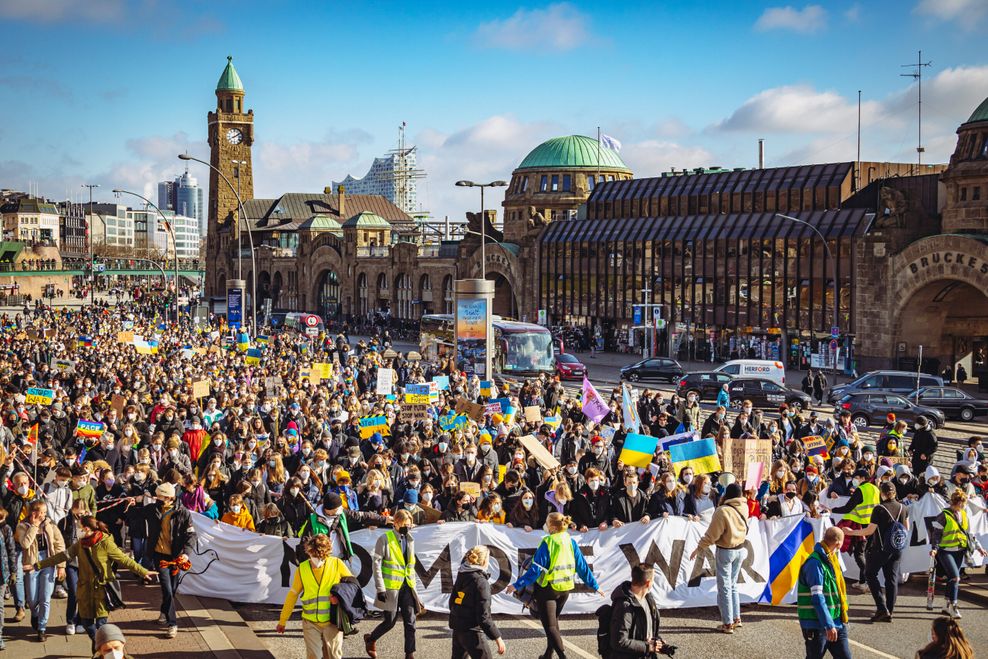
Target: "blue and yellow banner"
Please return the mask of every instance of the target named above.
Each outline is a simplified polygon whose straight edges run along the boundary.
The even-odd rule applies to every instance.
[[[626,466],[631,466],[643,468],[647,468],[651,462],[659,442],[658,438],[646,435],[630,433],[626,435],[622,450],[619,456],[619,461],[623,462]]]
[[[382,414],[377,416],[369,416],[361,417],[360,422],[360,434],[362,439],[368,439],[375,433],[379,433],[383,436],[390,436],[390,429],[387,423],[387,417]]]
[[[250,348],[246,350],[245,359],[245,363],[248,365],[260,365],[261,351],[259,348]]]
[[[769,562],[769,580],[759,600],[774,605],[781,604],[796,585],[800,569],[806,559],[813,551],[815,544],[812,524],[802,517],[771,554]]]
[[[717,453],[714,439],[708,438],[669,446],[670,456],[675,474],[679,474],[683,468],[688,467],[692,468],[695,474],[703,474],[721,471],[721,464]]]

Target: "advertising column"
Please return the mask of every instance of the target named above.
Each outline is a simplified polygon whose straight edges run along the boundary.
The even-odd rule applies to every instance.
[[[470,375],[476,375],[482,379],[491,377],[492,345],[491,311],[494,294],[494,281],[481,279],[469,279],[455,281],[455,335],[457,369]]]
[[[232,329],[240,329],[243,325],[243,307],[245,298],[246,284],[245,280],[239,279],[229,279],[227,282],[227,324]]]

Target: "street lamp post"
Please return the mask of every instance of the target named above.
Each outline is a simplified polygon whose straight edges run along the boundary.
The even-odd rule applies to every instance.
[[[821,241],[825,250],[828,260],[830,261],[833,275],[833,323],[832,327],[839,332],[839,303],[838,294],[837,265],[827,240],[817,228],[811,224],[801,219],[780,213],[775,213],[775,216],[803,225],[811,229]],[[835,381],[836,381],[837,364],[835,355],[833,366]]]
[[[251,331],[256,336],[256,306],[257,288],[256,284],[257,272],[254,246],[250,224],[244,209],[242,198],[238,190],[226,176],[216,167],[205,161],[187,154],[178,154],[178,158],[185,161],[193,161],[205,165],[218,174],[236,196],[240,213],[238,220],[238,278],[242,280],[242,251],[240,243],[239,224],[241,217],[248,233],[252,272],[251,283],[252,288],[251,301]],[[239,182],[239,166],[238,168],[238,184]]]
[[[91,224],[91,221],[87,219],[87,230],[89,235],[90,277],[91,304],[94,304],[95,281],[94,258],[94,235]],[[81,187],[89,188],[89,216],[91,219],[93,212],[93,188],[98,188],[100,184],[82,184]]]
[[[481,211],[480,215],[481,229],[481,241],[482,279],[486,279],[486,223],[484,203],[484,189],[488,187],[507,187],[508,183],[503,180],[497,180],[489,183],[483,184],[476,183],[468,180],[460,180],[454,184],[459,187],[479,187],[481,191]]]
[[[176,326],[180,323],[179,314],[179,306],[178,302],[179,292],[178,274],[179,270],[178,265],[178,254],[176,237],[172,226],[158,206],[142,195],[129,191],[121,189],[114,189],[113,193],[119,196],[124,194],[133,196],[144,201],[146,205],[154,209],[162,221],[171,239],[174,252],[174,273],[175,317]],[[167,263],[167,248],[165,262]]]

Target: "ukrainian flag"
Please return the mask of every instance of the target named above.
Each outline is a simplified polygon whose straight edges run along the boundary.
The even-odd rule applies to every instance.
[[[769,562],[769,580],[761,596],[760,601],[778,605],[782,603],[796,586],[800,569],[806,559],[813,551],[815,543],[812,525],[804,518],[799,518],[796,524],[772,553]]]
[[[493,393],[493,381],[480,381],[480,395],[488,398],[492,397]]]
[[[265,335],[258,335],[255,340],[258,345],[265,346],[269,344],[269,337]]]
[[[239,333],[237,336],[237,348],[242,351],[246,351],[250,346],[250,341],[248,335],[245,333]]]
[[[707,438],[670,446],[669,450],[674,472],[678,475],[683,468],[688,466],[693,469],[694,473],[703,474],[721,471],[721,464],[717,455],[714,439]]]
[[[622,450],[619,456],[619,461],[623,462],[626,466],[633,466],[643,468],[647,468],[651,462],[658,444],[658,438],[629,432],[626,436]]]
[[[375,433],[379,433],[383,436],[390,436],[390,430],[387,424],[387,417],[382,415],[377,416],[369,416],[361,417],[360,422],[360,434],[362,439],[368,439]]]
[[[245,360],[246,365],[260,365],[261,351],[259,348],[251,348],[246,351]]]

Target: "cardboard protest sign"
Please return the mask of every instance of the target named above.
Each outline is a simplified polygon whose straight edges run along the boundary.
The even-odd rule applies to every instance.
[[[14,339],[23,340],[27,338],[31,340],[39,340],[41,337],[37,330],[30,328],[26,329],[26,334],[23,332],[16,334]]]
[[[111,405],[113,409],[117,412],[118,418],[123,418],[123,413],[126,406],[126,398],[119,394],[113,394],[111,401]]]
[[[723,457],[723,471],[730,471],[740,480],[747,476],[748,463],[761,462],[768,465],[772,464],[772,444],[770,439],[729,439],[724,440]]]
[[[265,394],[270,397],[278,397],[279,388],[283,385],[283,379],[279,376],[270,376],[264,378]]]
[[[460,483],[460,491],[468,494],[476,498],[480,496],[481,492],[480,484],[473,482],[468,481],[464,481]]]
[[[500,403],[487,403],[485,406],[485,414],[493,415],[502,413],[502,409]]]
[[[559,462],[533,435],[527,435],[519,438],[519,441],[529,454],[533,456],[540,465],[547,469],[554,469],[560,466]]]
[[[429,405],[413,404],[406,404],[401,407],[400,417],[402,421],[409,422],[413,422],[423,420],[430,418],[429,409]]]
[[[473,403],[461,397],[456,400],[455,411],[459,414],[464,414],[475,421],[479,422],[483,421],[484,417],[485,409],[483,405],[477,403]]]
[[[319,373],[321,379],[331,379],[333,375],[333,367],[331,363],[322,362],[313,364],[313,370]]]
[[[117,342],[124,344],[130,344],[134,343],[135,336],[134,332],[130,331],[122,331],[117,333]]]
[[[53,403],[55,393],[53,389],[35,388],[30,388],[26,390],[25,401],[26,404],[50,405]]]
[[[63,373],[70,373],[75,371],[75,361],[64,359],[53,358],[50,364],[53,369]]]
[[[541,407],[537,406],[525,406],[524,409],[524,414],[526,422],[532,422],[537,423],[542,421]]]
[[[199,399],[208,397],[210,394],[210,384],[209,380],[199,380],[201,381],[194,382],[192,391],[193,397]]]

